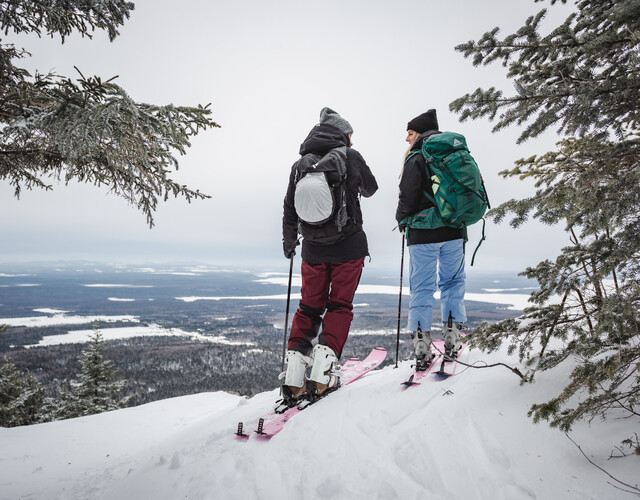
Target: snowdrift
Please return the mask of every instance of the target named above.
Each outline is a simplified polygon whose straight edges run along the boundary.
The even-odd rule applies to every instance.
[[[253,437],[247,441],[236,440],[233,434],[239,420],[249,429],[272,409],[278,390],[260,394],[250,399],[225,393],[202,393],[89,417],[27,427],[0,430],[0,498],[5,499],[274,499],[406,499],[427,498],[450,499],[614,499],[632,496],[608,483],[617,484],[585,459],[581,452],[564,434],[543,424],[533,425],[526,413],[532,402],[546,401],[562,387],[561,370],[541,376],[535,384],[520,386],[518,378],[504,368],[459,369],[455,376],[440,382],[434,376],[405,391],[400,384],[411,370],[409,361],[397,368],[389,367],[371,373],[290,419],[284,430],[268,442]],[[636,486],[639,478],[640,457],[609,459],[614,446],[637,430],[637,421],[613,420],[580,424],[570,435],[593,461],[620,480]],[[478,351],[466,351],[461,359],[467,363],[503,361],[515,366],[516,361],[502,352],[489,356]]]

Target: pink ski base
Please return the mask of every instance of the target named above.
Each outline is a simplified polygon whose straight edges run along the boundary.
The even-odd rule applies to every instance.
[[[342,366],[341,387],[350,384],[358,379],[381,364],[386,357],[386,350],[383,348],[375,348],[366,359],[360,362],[355,358],[350,359]],[[292,407],[280,415],[273,412],[265,418],[261,434],[256,431],[256,436],[263,439],[269,439],[280,432],[287,421],[302,410],[296,407]]]

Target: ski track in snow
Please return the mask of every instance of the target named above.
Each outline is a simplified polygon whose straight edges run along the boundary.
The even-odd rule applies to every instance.
[[[380,499],[384,500],[429,498],[474,500],[567,499],[613,499],[630,497],[606,483],[607,477],[589,464],[563,434],[545,424],[534,425],[526,414],[529,406],[561,388],[559,372],[541,376],[536,383],[521,387],[517,378],[505,369],[466,370],[460,365],[456,375],[441,382],[431,374],[421,384],[404,390],[400,384],[410,373],[410,362],[402,362],[397,370],[391,367],[374,371],[293,417],[280,434],[267,441],[254,437],[242,442],[233,436],[238,420],[245,423],[245,432],[252,432],[259,417],[269,414],[278,395],[278,389],[247,399],[224,393],[203,393],[89,417],[14,429],[0,429],[0,499],[182,499]],[[573,435],[599,464],[632,484],[636,481],[640,457],[607,462],[611,447],[630,434],[638,424],[628,420],[606,423],[579,424]],[[516,363],[502,352],[492,355],[466,350],[460,360],[472,363],[480,360]]]

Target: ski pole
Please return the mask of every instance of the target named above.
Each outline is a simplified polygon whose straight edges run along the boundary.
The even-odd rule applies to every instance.
[[[288,322],[290,303],[290,299],[292,283],[292,276],[294,257],[294,253],[290,258],[290,265],[288,283],[287,301],[286,310],[284,329],[283,351],[281,372],[283,372],[285,368],[285,362],[287,343],[287,336]]]
[[[398,368],[399,347],[400,337],[401,311],[402,296],[403,274],[404,263],[405,243],[405,235],[401,232],[402,240],[401,265],[400,274],[399,298],[398,313],[397,335],[396,352],[396,361],[395,368]]]

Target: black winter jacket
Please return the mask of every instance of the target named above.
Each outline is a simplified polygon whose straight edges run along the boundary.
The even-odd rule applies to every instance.
[[[399,199],[396,214],[396,219],[399,224],[405,218],[435,205],[425,196],[424,191],[431,192],[432,188],[432,181],[426,174],[424,157],[420,154],[415,154],[405,162],[401,176],[399,188]],[[443,242],[464,238],[463,228],[442,227],[434,229],[409,229],[407,245]],[[419,151],[424,141],[432,135],[441,132],[432,130],[424,133],[413,144],[411,151]]]
[[[344,237],[336,243],[328,245],[322,245],[306,240],[302,240],[302,258],[306,263],[315,264],[334,262],[345,262],[362,258],[369,255],[367,239],[363,229],[363,220],[360,204],[360,196],[370,197],[377,191],[378,187],[376,180],[361,154],[349,146],[350,140],[348,136],[333,126],[322,124],[314,127],[300,146],[300,155],[311,153],[323,155],[333,148],[347,145],[347,179],[346,183],[348,223],[343,229]],[[294,205],[296,162],[292,167],[287,191],[284,201],[283,228],[283,237],[285,248],[294,248],[298,233],[299,220]]]

